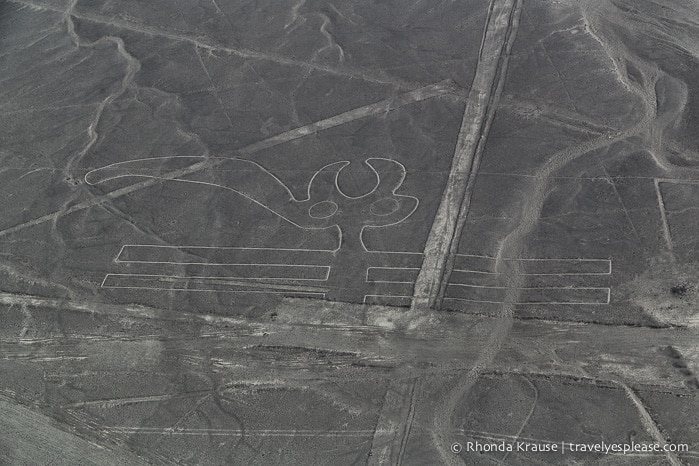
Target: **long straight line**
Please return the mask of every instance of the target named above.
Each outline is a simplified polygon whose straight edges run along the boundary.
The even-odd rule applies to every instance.
[[[511,26],[515,21],[515,0],[492,3],[493,10],[489,16],[474,79],[467,100],[448,179],[439,207],[424,249],[424,260],[415,285],[412,306],[412,311],[438,306],[442,287],[441,283],[450,256],[458,244],[459,228],[459,218],[467,213],[486,138],[497,106],[505,75],[508,53],[517,30]]]
[[[522,0],[493,0],[494,21],[488,24],[483,57],[497,56],[496,64],[492,60],[482,62],[487,71],[475,73],[477,77],[484,74],[491,78],[490,85],[486,88],[483,76],[473,84],[480,88],[480,92],[489,93],[488,100],[478,94],[474,97],[479,99],[481,120],[471,124],[477,132],[464,139],[463,146],[468,146],[470,162],[457,181],[464,183],[463,175],[469,174],[466,188],[458,189],[464,195],[447,210],[453,217],[450,223],[451,229],[446,231],[450,236],[444,237],[442,246],[432,253],[440,255],[431,274],[427,271],[427,290],[416,287],[417,295],[423,303],[413,301],[413,309],[420,309],[423,304],[440,304],[443,293],[441,281],[445,281],[445,272],[458,246],[458,239],[463,228],[477,172],[484,143],[498,103],[498,98],[504,86],[508,57],[516,37],[522,6]],[[462,464],[449,449],[453,438],[449,433],[451,429],[453,417],[460,403],[473,387],[484,368],[491,365],[512,328],[513,306],[505,303],[498,308],[498,320],[490,330],[480,352],[469,370],[459,375],[449,389],[444,391],[435,407],[432,419],[431,439],[439,455],[442,464],[451,465]],[[419,295],[425,291],[430,291],[428,295]],[[508,296],[517,292],[508,290]]]
[[[404,380],[392,380],[388,385],[379,417],[372,439],[371,454],[367,462],[367,466],[376,466],[389,464],[394,465],[400,465],[405,451],[415,412],[416,397],[420,389],[420,378],[415,378],[408,381]]]
[[[151,427],[107,426],[99,429],[110,432],[139,435],[187,436],[237,436],[272,437],[290,437],[294,438],[303,437],[362,437],[371,438],[374,432],[373,430],[313,430],[291,429],[220,429]]]
[[[660,188],[659,183],[662,180],[654,179],[654,184],[662,226],[664,236],[667,247],[668,252],[672,261],[675,262],[675,258],[674,254],[672,238],[667,217],[664,201]]]
[[[394,97],[361,107],[287,131],[252,144],[238,150],[238,155],[248,156],[260,151],[356,120],[370,116],[387,112],[413,103],[448,94],[459,94],[459,87],[451,80],[445,80],[404,93]],[[172,171],[164,174],[157,179],[150,178],[116,190],[73,205],[65,209],[50,213],[8,228],[0,230],[0,237],[5,236],[38,225],[55,220],[66,215],[87,209],[160,183],[164,180],[174,179],[214,167],[227,159],[210,160],[202,157],[202,161],[181,169]]]
[[[639,397],[636,394],[626,383],[618,382],[623,388],[628,398],[631,400],[638,411],[642,422],[648,431],[657,443],[663,446],[667,445],[667,440]],[[666,457],[669,463],[673,466],[682,466],[682,463],[676,453],[667,450]]]

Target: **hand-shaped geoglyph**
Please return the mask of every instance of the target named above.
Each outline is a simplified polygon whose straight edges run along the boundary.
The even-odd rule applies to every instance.
[[[364,162],[377,178],[374,187],[364,194],[354,197],[345,194],[339,186],[338,179],[341,171],[351,163],[346,161],[332,163],[323,167],[310,179],[306,199],[297,199],[283,182],[258,163],[243,159],[194,157],[184,156],[141,159],[117,163],[90,171],[84,178],[89,185],[101,184],[116,179],[130,177],[150,178],[207,185],[241,195],[295,225],[305,229],[339,228],[345,245],[360,243],[363,229],[367,227],[382,227],[397,224],[408,218],[416,209],[419,202],[417,198],[395,193],[404,181],[406,170],[399,162],[384,158],[370,158]]]

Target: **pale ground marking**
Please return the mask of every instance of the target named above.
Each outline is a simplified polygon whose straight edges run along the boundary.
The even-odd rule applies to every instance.
[[[662,181],[654,177],[654,185],[657,198],[660,215],[663,231],[664,237],[670,258],[674,264],[676,260],[674,252],[673,243],[668,221],[663,197],[660,188],[659,183]]]

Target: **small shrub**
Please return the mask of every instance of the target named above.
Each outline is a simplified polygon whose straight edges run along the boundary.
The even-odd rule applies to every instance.
[[[689,290],[689,288],[687,284],[677,284],[679,285],[672,286],[670,289],[671,293],[676,296],[681,298],[685,296]]]

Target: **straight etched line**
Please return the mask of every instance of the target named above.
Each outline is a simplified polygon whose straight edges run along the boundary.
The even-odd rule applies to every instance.
[[[397,298],[411,298],[411,295],[398,295],[378,294],[368,294],[364,296],[367,297],[378,297]]]
[[[371,266],[366,269],[369,270],[420,270],[420,268],[416,267],[404,267],[384,266]]]
[[[518,275],[529,276],[591,276],[610,275],[611,271],[609,272],[582,272],[576,273],[572,272],[562,273],[518,273]],[[451,270],[453,272],[457,272],[477,274],[494,275],[503,275],[503,273],[499,272],[479,271],[475,270],[457,269],[456,268]]]
[[[240,267],[244,269],[254,270],[256,268],[295,268],[324,269],[325,273],[325,278],[321,279],[282,277],[251,277],[229,276],[212,276],[206,278],[217,278],[256,279],[281,279],[290,278],[301,280],[319,280],[323,281],[328,279],[331,267],[308,264],[290,264],[268,263],[220,263],[198,262],[181,262],[159,261],[143,261],[132,260],[128,261],[115,261],[116,263],[131,264],[171,265],[191,265],[211,267]],[[193,278],[191,277],[182,277],[185,278]]]
[[[624,390],[627,396],[632,402],[636,408],[641,418],[641,421],[657,443],[664,446],[667,445],[667,440],[650,414],[643,403],[633,390],[625,383],[621,382],[617,382]],[[669,463],[673,466],[682,466],[682,464],[675,452],[667,451],[665,453]]]
[[[279,292],[322,294],[327,293],[327,288],[304,286],[296,286],[288,284],[282,285],[276,285],[272,283],[257,283],[244,280],[228,279],[225,277],[204,277],[200,276],[188,277],[145,274],[116,274],[108,273],[103,282],[102,288],[150,289],[168,290],[175,291],[219,291],[215,289],[181,288],[173,288],[142,286],[126,286],[107,284],[109,277],[114,277],[118,283],[125,278],[143,279],[161,283],[177,284],[183,282],[197,281],[200,283],[210,283],[214,285],[248,287],[263,289],[258,292]],[[219,290],[222,292],[257,292],[250,290]]]
[[[318,268],[329,269],[329,266],[322,266],[314,264],[296,264],[274,263],[227,263],[219,262],[215,263],[209,262],[186,262],[164,261],[127,260],[115,260],[116,263],[125,264],[159,264],[182,265],[192,265],[215,266],[231,266],[254,267],[301,267]]]
[[[161,245],[139,244],[125,244],[120,251],[120,255],[125,247],[134,248],[152,248],[175,249],[179,250],[182,249],[205,249],[228,250],[242,250],[265,251],[290,251],[313,252],[320,252],[333,254],[334,250],[324,249],[314,249],[292,248],[276,248],[254,247],[240,247],[218,246],[200,246],[178,245]]]
[[[517,261],[521,262],[532,261],[541,261],[543,262],[548,261],[563,262],[567,261],[572,262],[604,262],[611,263],[611,259],[593,258],[503,258],[500,260],[507,261]],[[473,257],[490,259],[494,261],[498,258],[491,256],[483,255],[467,254],[463,254],[459,253],[454,256],[461,257]]]
[[[373,254],[393,254],[408,255],[423,256],[423,252],[418,252],[396,251],[390,251],[372,250],[368,250],[365,252]]]
[[[415,406],[420,389],[419,378],[407,380],[396,379],[390,381],[385,394],[373,436],[371,447],[371,454],[365,463],[369,466],[389,465],[400,465],[405,451],[406,443],[414,418]]]
[[[239,281],[247,284],[250,283],[259,283],[264,284],[268,282],[274,283],[278,282],[282,283],[303,282],[328,282],[329,273],[326,273],[325,278],[307,278],[285,277],[246,277],[230,275],[226,275],[196,276],[197,277],[183,275],[175,277],[183,280],[192,279],[222,280],[231,281]],[[106,275],[113,277],[121,277],[132,276],[141,277],[148,276],[153,277],[162,276],[164,275],[134,274],[129,274],[109,273]],[[110,286],[101,286],[105,288]]]
[[[210,429],[159,427],[139,427],[117,426],[101,427],[103,431],[126,434],[169,435],[215,436],[237,436],[274,437],[370,437],[374,434],[374,430],[312,430],[290,429]]]
[[[130,397],[106,399],[88,400],[62,405],[61,408],[80,408],[93,406],[106,407],[114,407],[135,404],[164,401],[189,398],[195,396],[201,396],[210,392],[210,390],[199,390],[183,393],[166,394],[156,395],[152,395],[137,397]]]
[[[367,283],[380,283],[399,284],[414,284],[414,281],[402,281],[382,280],[366,280]]]
[[[289,291],[256,290],[232,290],[210,289],[197,289],[175,288],[162,288],[146,286],[139,287],[135,286],[106,286],[107,289],[120,289],[143,290],[157,291],[178,292],[204,292],[227,293],[258,294],[277,294],[296,297],[306,297],[311,296],[324,298],[327,293],[315,292]]]
[[[280,248],[215,247],[217,246],[202,247],[146,245],[124,245],[115,259],[114,263],[135,264],[191,265],[208,267],[212,266],[257,267],[290,267],[325,268],[329,275],[329,266],[323,265],[333,260],[333,250],[323,250]],[[210,252],[224,254],[210,257]],[[261,254],[264,261],[257,260]]]
[[[539,265],[549,269],[554,268],[566,268],[570,271],[564,272],[552,272],[548,271],[540,272],[517,272],[518,275],[609,275],[612,271],[612,259],[592,258],[500,258],[502,262],[521,264],[522,266],[531,265]],[[482,269],[492,268],[496,262],[497,258],[483,255],[463,254],[456,254],[454,258],[458,259],[452,270],[454,272],[468,272],[490,274],[496,274],[496,272]],[[578,271],[581,269],[589,269],[592,264],[597,271]],[[468,267],[480,267],[480,270]],[[474,261],[468,259],[477,259],[474,265]],[[601,271],[603,266],[605,271]],[[486,262],[481,265],[480,262]]]
[[[453,265],[454,258],[467,216],[483,149],[504,86],[509,56],[517,33],[522,7],[522,0],[492,0],[494,19],[488,20],[485,29],[483,45],[468,99],[462,127],[473,126],[464,134],[460,131],[452,169],[454,175],[447,186],[425,247],[425,260],[414,289],[410,313],[416,313],[430,307],[440,307],[445,290],[449,270]],[[492,364],[510,332],[513,321],[513,310],[507,305],[497,310],[499,319],[490,330],[482,349],[472,364],[471,369],[460,374],[454,384],[441,395],[432,415],[432,425],[430,431],[432,443],[439,455],[441,464],[460,464],[460,460],[455,458],[449,447],[453,438],[450,434],[454,414],[484,369]],[[469,106],[472,102],[478,108],[469,115]]]
[[[416,267],[392,267],[372,266],[367,268],[365,276],[365,282],[370,283],[385,283],[408,284],[413,284],[416,282],[413,280],[404,281],[402,280],[390,280],[382,279],[370,278],[370,271],[375,270],[382,271],[380,270],[401,271],[419,271],[420,269]]]
[[[525,305],[534,305],[538,306],[541,305],[608,305],[610,301],[604,302],[518,302],[496,301],[473,299],[462,298],[448,297],[448,296],[443,299],[446,301],[461,301],[478,303],[495,304],[514,304],[518,306]]]
[[[410,394],[409,410],[405,425],[403,427],[404,431],[402,436],[397,463],[398,465],[402,465],[411,431],[413,424],[418,395],[421,393],[421,379],[417,378],[413,382]]]
[[[247,155],[299,138],[346,123],[370,116],[387,112],[404,106],[413,103],[444,95],[458,93],[458,86],[451,80],[445,80],[440,82],[429,85],[401,94],[393,98],[387,99],[339,114],[280,134],[250,145],[240,150],[242,154]]]
[[[453,286],[473,288],[498,289],[508,290],[506,289],[528,290],[595,290],[611,290],[607,287],[564,287],[566,286],[558,287],[517,287],[497,286],[475,285],[456,283],[449,283],[448,287],[449,286]]]
[[[659,185],[659,179],[655,178],[654,183],[658,204],[661,218],[663,231],[668,251],[671,259],[674,263],[675,258],[671,234],[667,218],[665,206],[661,191]]]
[[[412,311],[438,306],[442,289],[442,280],[446,270],[450,254],[454,254],[459,230],[464,227],[458,221],[468,210],[484,146],[501,93],[507,66],[507,58],[517,27],[519,8],[516,8],[516,0],[504,0],[490,5],[491,12],[487,19],[474,79],[469,91],[448,179],[429,235],[424,250],[424,260],[414,288]]]
[[[667,183],[674,184],[699,184],[699,179],[683,178],[676,179],[672,178],[652,178],[657,182]]]
[[[181,276],[180,278],[222,279],[258,280],[263,279],[275,280],[279,279],[302,280],[327,281],[329,277],[331,268],[330,266],[326,266],[299,264],[267,264],[263,263],[257,264],[246,263],[238,264],[185,263],[165,262],[128,261],[122,261],[122,263],[161,265],[191,265],[204,266],[223,267],[227,266],[234,267],[239,267],[245,269],[250,273],[256,269],[272,268],[278,270],[282,270],[288,268],[298,273],[303,272],[297,269],[306,269],[318,271],[322,271],[324,274],[323,278],[303,278],[279,276],[247,276],[247,277],[232,275],[191,276]],[[154,277],[167,275],[155,274],[144,274],[140,273],[130,274],[123,274],[115,273],[107,275],[120,276],[128,276],[130,275],[143,277],[148,276]]]

